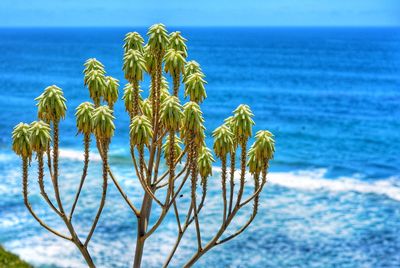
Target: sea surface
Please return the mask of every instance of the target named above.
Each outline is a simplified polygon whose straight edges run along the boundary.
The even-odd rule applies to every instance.
[[[207,144],[212,147],[211,133],[241,103],[247,103],[254,113],[256,124],[253,130],[268,129],[276,135],[276,156],[270,164],[269,182],[262,194],[259,212],[253,224],[239,237],[210,251],[197,263],[199,267],[400,267],[400,28],[180,28],[181,32],[188,40],[189,58],[199,62],[206,76],[208,97],[202,105],[206,122]],[[125,83],[122,70],[122,45],[125,32],[136,31],[145,34],[145,28],[108,28],[0,29],[0,244],[38,267],[84,267],[84,263],[77,249],[71,244],[55,237],[40,227],[24,206],[21,193],[21,162],[11,151],[11,133],[13,126],[21,121],[30,122],[36,119],[35,98],[49,85],[55,84],[62,88],[68,101],[68,116],[61,124],[61,150],[60,185],[64,203],[68,209],[80,178],[82,166],[82,137],[76,134],[74,110],[81,102],[89,100],[88,90],[83,86],[82,65],[87,58],[95,57],[104,63],[107,73]],[[89,248],[98,267],[131,267],[136,235],[136,220],[111,182],[106,206]],[[136,178],[129,157],[128,118],[121,100],[115,106],[116,132],[111,145],[111,167],[122,185],[135,204],[139,206],[143,192]],[[89,173],[74,219],[79,235],[85,237],[98,206],[101,189],[100,160],[93,147]],[[162,226],[146,243],[143,267],[160,267],[175,240],[177,229],[174,216],[170,213]],[[220,181],[217,161],[201,221],[203,237],[207,241],[220,223],[221,207]],[[66,232],[62,222],[48,209],[42,200],[37,185],[36,166],[33,162],[30,174],[30,202],[39,215],[50,225],[62,232]],[[171,267],[180,267],[195,252],[194,231],[190,229],[172,262]],[[230,231],[237,229],[246,221],[249,213],[242,213],[235,221]],[[185,210],[189,200],[187,192],[179,200],[179,206]],[[148,78],[142,84],[145,98],[148,93]],[[152,223],[156,219],[160,209],[154,205]],[[47,176],[47,186],[52,197],[51,184]],[[246,188],[251,191],[250,177]]]

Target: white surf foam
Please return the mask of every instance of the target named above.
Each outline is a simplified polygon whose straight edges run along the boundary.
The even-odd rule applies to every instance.
[[[356,178],[358,176],[350,177],[341,177],[333,179],[326,178],[327,169],[315,169],[313,170],[304,170],[288,172],[270,172],[267,177],[269,183],[289,188],[292,188],[307,191],[315,191],[322,190],[336,192],[349,192],[349,191],[366,194],[372,194],[383,195],[396,201],[400,201],[400,189],[399,178],[395,177],[370,181],[364,181]],[[235,178],[237,179],[240,175],[239,170],[236,170]],[[214,168],[214,171],[221,172],[220,168]],[[249,173],[246,177],[247,180],[251,179]]]
[[[82,149],[82,151],[70,149],[62,148],[60,148],[59,152],[60,158],[65,159],[76,161],[83,161],[84,159],[84,153]],[[101,161],[101,158],[99,154],[95,152],[91,151],[89,156],[91,161]]]

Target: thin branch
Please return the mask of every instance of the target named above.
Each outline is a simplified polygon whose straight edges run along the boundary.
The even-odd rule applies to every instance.
[[[236,149],[234,149],[233,152],[230,153],[230,194],[229,203],[228,214],[229,216],[232,210],[232,209],[234,194],[234,189],[235,185],[234,181],[235,173],[236,155]]]
[[[174,181],[175,181],[186,171],[188,167],[188,163],[186,163],[183,169],[174,177]],[[169,183],[168,181],[156,187],[156,189],[159,189],[164,187],[168,185]],[[157,185],[157,182],[154,184]]]
[[[111,178],[121,195],[124,199],[128,205],[132,210],[135,213],[136,217],[140,217],[140,212],[133,204],[128,197],[126,193],[125,193],[110,169],[109,165],[108,168],[108,172]]]
[[[28,162],[27,158],[23,158],[23,191],[24,203],[28,210],[37,222],[43,227],[47,230],[59,237],[60,237],[69,241],[72,241],[72,238],[66,236],[53,229],[43,222],[37,215],[32,208],[30,202],[29,204],[28,189]]]
[[[57,209],[49,198],[45,190],[44,179],[44,174],[43,165],[44,167],[43,160],[43,152],[39,152],[37,153],[38,165],[38,182],[40,190],[40,192],[42,196],[45,200],[49,206],[57,215],[61,216],[61,214],[59,210]]]
[[[86,248],[95,230],[101,214],[104,207],[107,193],[108,181],[108,145],[109,141],[105,140],[102,143],[102,147],[103,155],[102,153],[103,169],[103,188],[102,195],[100,203],[100,205],[97,212],[93,223],[85,242],[84,245]]]
[[[84,136],[84,165],[82,174],[79,186],[69,215],[69,221],[73,220],[72,219],[73,214],[79,198],[81,191],[87,175],[87,173],[89,162],[89,153],[90,139],[90,135],[86,134]]]
[[[139,171],[137,174],[140,182],[142,186],[142,187],[149,196],[153,199],[162,207],[164,207],[164,203],[163,205],[160,200],[156,198],[154,194],[147,184],[146,183],[142,177]],[[131,149],[132,162],[133,160],[134,165],[136,170],[139,170],[137,164],[135,155],[133,151]]]
[[[153,186],[157,186],[168,174],[169,172],[167,169],[167,171],[163,173],[163,175],[156,180],[157,181],[153,183]],[[175,161],[174,166],[176,167],[179,162],[180,162],[182,158],[185,154],[187,152],[187,148],[185,148],[185,149],[179,156]],[[188,162],[186,162],[185,167],[188,165]]]

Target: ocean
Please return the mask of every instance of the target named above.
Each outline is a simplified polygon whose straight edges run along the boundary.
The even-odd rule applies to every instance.
[[[212,146],[211,132],[241,103],[249,104],[255,116],[256,125],[253,130],[268,129],[276,135],[276,155],[270,165],[269,182],[262,194],[259,213],[247,231],[235,239],[210,251],[197,263],[199,267],[400,267],[400,28],[180,28],[182,35],[188,39],[189,58],[199,62],[206,76],[208,97],[202,106],[206,123],[207,145]],[[38,267],[84,267],[83,259],[73,244],[60,240],[40,227],[24,206],[22,197],[20,161],[10,149],[12,127],[21,121],[30,122],[36,119],[35,98],[49,85],[56,84],[64,90],[68,108],[67,118],[61,123],[60,145],[61,149],[60,184],[63,202],[70,205],[79,180],[82,167],[82,137],[76,134],[74,110],[81,102],[89,100],[88,90],[83,86],[83,62],[93,56],[104,63],[107,73],[125,83],[122,70],[122,46],[125,33],[136,30],[145,35],[146,28],[0,28],[0,244]],[[136,220],[111,182],[105,208],[89,248],[98,267],[131,267],[136,237]],[[116,130],[110,149],[111,167],[135,204],[139,206],[143,192],[129,159],[128,116],[124,110],[123,100],[119,100],[115,106]],[[84,237],[95,214],[101,191],[100,157],[92,147],[92,159],[88,177],[75,216],[78,233]],[[177,229],[174,216],[169,214],[160,229],[146,242],[143,267],[160,267],[175,240]],[[217,162],[210,184],[209,194],[201,223],[205,240],[209,239],[220,221],[220,182]],[[35,163],[30,172],[30,200],[37,213],[53,227],[66,232],[62,222],[44,205],[37,186]],[[190,229],[170,266],[179,268],[195,251],[194,232]],[[244,213],[233,223],[232,232],[245,221],[248,214]],[[188,204],[189,197],[185,194],[179,201],[182,207]],[[143,82],[144,96],[148,94],[148,78]],[[160,210],[154,206],[153,223]]]

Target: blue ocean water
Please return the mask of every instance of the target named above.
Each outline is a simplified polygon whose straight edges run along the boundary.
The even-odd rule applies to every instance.
[[[248,103],[255,115],[255,130],[268,129],[276,136],[276,156],[270,165],[269,183],[262,195],[262,204],[256,219],[246,232],[234,240],[213,250],[200,260],[197,267],[399,267],[400,260],[400,28],[181,28],[182,33],[188,40],[189,58],[198,61],[206,75],[208,99],[202,105],[206,122],[207,144],[212,145],[211,134],[239,103]],[[83,29],[62,28],[58,29],[0,29],[0,215],[0,243],[39,267],[81,267],[83,262],[74,246],[50,235],[33,220],[23,205],[21,194],[20,162],[10,150],[10,133],[14,125],[21,121],[32,122],[36,115],[34,98],[48,85],[56,84],[62,88],[68,101],[68,115],[61,125],[61,165],[63,200],[67,203],[71,201],[80,177],[82,148],[82,137],[76,136],[74,109],[80,103],[89,99],[88,91],[83,87],[82,64],[87,58],[96,57],[104,63],[107,73],[125,82],[122,71],[122,45],[124,34],[129,31],[138,31],[145,35],[145,29]],[[130,267],[136,234],[135,219],[111,185],[106,207],[90,248],[99,267]],[[123,102],[119,101],[115,108],[117,130],[111,146],[111,165],[122,184],[137,205],[141,202],[142,191],[135,177],[128,156],[128,117],[124,110]],[[76,219],[79,233],[86,234],[98,204],[101,188],[98,156],[94,156]],[[148,267],[159,267],[168,253],[177,231],[171,214],[166,222],[147,243],[144,264]],[[219,223],[220,203],[218,171],[215,172],[204,214],[203,232],[206,239]],[[31,202],[40,215],[53,226],[65,231],[61,222],[45,208],[36,185],[34,165],[31,174]],[[194,234],[191,229],[172,263],[175,268],[181,266],[194,252]],[[247,218],[243,213],[232,227],[238,228]],[[180,201],[183,207],[189,200],[184,196]],[[147,96],[148,79],[142,84]]]

